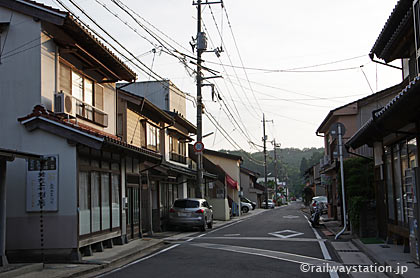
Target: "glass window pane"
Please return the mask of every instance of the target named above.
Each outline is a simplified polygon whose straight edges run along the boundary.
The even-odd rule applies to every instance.
[[[96,232],[100,230],[100,201],[99,203],[100,197],[100,177],[98,172],[91,172],[91,192],[92,212],[92,232]]]
[[[67,66],[61,63],[60,62],[60,67],[59,82],[60,88],[59,90],[65,92],[63,93],[71,94],[71,69]]]
[[[93,106],[93,82],[90,80],[85,78],[84,81],[84,101],[88,104]]]
[[[114,174],[112,174],[112,227],[119,227],[120,225],[120,189],[119,191],[120,185],[120,175]]]
[[[79,235],[89,234],[90,232],[90,220],[89,195],[90,197],[89,190],[89,173],[87,172],[79,172]]]
[[[109,174],[107,173],[101,173],[101,198],[102,222],[102,230],[109,229],[110,227],[110,207],[109,192],[110,194]]]
[[[72,95],[76,98],[83,101],[83,79],[81,75],[73,71],[72,72]]]

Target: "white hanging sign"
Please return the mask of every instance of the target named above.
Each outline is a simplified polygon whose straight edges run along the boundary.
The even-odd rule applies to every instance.
[[[26,208],[26,211],[32,212],[47,211],[58,211],[58,155],[45,156],[44,159],[43,166],[41,170],[41,161],[36,159],[28,159],[27,164]]]

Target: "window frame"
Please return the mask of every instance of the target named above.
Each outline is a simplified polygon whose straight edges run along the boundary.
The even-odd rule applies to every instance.
[[[113,154],[111,157],[104,157],[105,151],[100,151],[99,156],[94,154],[92,149],[88,148],[88,153],[83,153],[79,148],[77,152],[78,173],[82,172],[87,173],[87,178],[88,184],[87,184],[89,195],[87,200],[90,213],[89,223],[90,229],[88,233],[80,234],[80,227],[78,230],[78,235],[80,239],[84,239],[93,236],[121,230],[122,228],[122,219],[121,215],[122,211],[122,203],[121,198],[122,194],[121,169],[121,159],[115,159]],[[102,191],[103,183],[102,176],[107,174],[108,178],[107,190],[108,204],[107,212],[109,217],[109,228],[103,228],[104,210],[102,203]],[[100,215],[99,226],[99,231],[93,231],[93,209],[92,205],[94,198],[98,198]],[[99,189],[98,196],[94,196],[92,181],[92,179],[95,174],[99,176]],[[115,227],[113,220],[116,219],[113,208],[114,200],[117,200],[119,209],[117,218],[119,223]],[[80,183],[79,173],[78,178],[78,211],[80,208],[80,189],[83,187]],[[115,199],[114,192],[114,181],[118,179],[118,199]],[[118,170],[111,166],[116,163],[119,165]],[[80,226],[80,211],[78,214],[78,222]],[[79,163],[83,160],[83,164]]]

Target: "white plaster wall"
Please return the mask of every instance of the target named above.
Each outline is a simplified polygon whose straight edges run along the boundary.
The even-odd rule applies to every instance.
[[[22,124],[19,128],[22,132],[22,143],[19,150],[43,155],[58,154],[59,158],[58,165],[59,176],[58,187],[58,212],[44,212],[45,248],[77,248],[77,242],[78,223],[77,214],[77,181],[76,150],[75,146],[69,145],[66,139],[62,138],[50,133],[40,130],[28,132]],[[13,162],[8,164],[6,183],[7,187],[7,249],[11,250],[22,249],[40,248],[40,230],[39,213],[30,212],[26,212],[26,161],[22,159],[17,159]]]
[[[50,55],[41,55],[41,48],[48,49],[53,45],[44,35],[41,41],[41,25],[30,17],[14,12],[12,17],[9,10],[0,7],[0,22],[7,22],[12,19],[9,28],[1,34],[1,44],[4,49],[0,66],[0,147],[41,154],[59,154],[59,212],[44,213],[46,248],[72,248],[77,247],[77,210],[76,171],[75,148],[69,145],[66,140],[51,134],[39,130],[29,133],[16,119],[25,116],[31,113],[34,106],[40,104],[50,105],[48,94],[51,94],[52,81],[54,77],[49,69],[41,67],[41,60],[47,65],[52,63]],[[6,186],[7,186],[7,249],[22,249],[39,248],[39,214],[26,212],[26,162],[22,159],[17,159],[13,162],[8,163]],[[41,74],[45,79],[45,98],[41,98]]]
[[[13,13],[11,23],[8,29],[1,34],[1,44],[4,49],[0,66],[0,129],[0,147],[12,149],[21,149],[22,145],[22,130],[17,120],[17,118],[27,115],[32,112],[33,107],[37,104],[41,104],[41,96],[40,92],[41,84],[40,72],[41,66],[40,47],[40,22],[35,22],[32,18],[17,13]],[[8,22],[11,17],[11,11],[0,7],[0,22]],[[7,41],[5,39],[7,32]]]

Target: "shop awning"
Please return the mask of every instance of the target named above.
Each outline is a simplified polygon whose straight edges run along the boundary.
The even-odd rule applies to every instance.
[[[227,185],[228,185],[234,189],[239,191],[239,186],[237,181],[236,181],[232,178],[226,173],[226,181]]]

